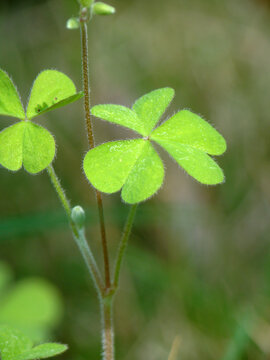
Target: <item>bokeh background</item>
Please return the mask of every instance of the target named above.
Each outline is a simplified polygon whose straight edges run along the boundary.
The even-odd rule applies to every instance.
[[[90,27],[89,39],[93,103],[117,103],[130,106],[136,98],[153,89],[169,85],[176,89],[176,96],[169,113],[188,107],[208,119],[227,138],[228,150],[218,161],[225,171],[226,183],[215,187],[202,186],[189,177],[161,151],[167,170],[165,182],[158,195],[139,207],[121,279],[121,287],[115,303],[116,351],[118,360],[167,360],[174,338],[180,341],[179,355],[173,359],[228,360],[253,359],[270,359],[270,159],[269,121],[270,89],[270,2],[265,0],[110,0],[117,9],[116,16],[95,18]],[[0,167],[0,250],[4,280],[13,272],[13,284],[34,277],[50,283],[57,289],[59,300],[58,319],[46,333],[47,338],[69,343],[70,350],[58,359],[83,360],[100,358],[100,330],[98,302],[84,265],[71,237],[65,216],[45,172],[33,177],[22,170],[13,174]],[[42,69],[53,68],[66,72],[81,89],[79,32],[65,29],[66,20],[78,12],[76,0],[0,0],[0,66],[11,74],[25,103],[34,78]],[[87,148],[81,101],[73,105],[47,114],[37,120],[55,135],[58,146],[57,158],[54,165],[73,205],[80,204],[87,209],[87,232],[93,249],[101,263],[100,243],[94,194],[81,172],[82,158]],[[110,253],[115,254],[128,208],[117,195],[104,196]],[[133,136],[121,128],[95,120],[96,143]],[[9,125],[14,119],[1,117],[0,130]],[[7,287],[0,298],[11,292],[9,281],[3,280],[1,284]],[[22,313],[26,311],[22,302],[20,308]],[[41,306],[37,299],[36,307]]]

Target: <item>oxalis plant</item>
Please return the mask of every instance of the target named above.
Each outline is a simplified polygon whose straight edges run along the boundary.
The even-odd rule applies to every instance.
[[[115,12],[114,8],[104,3],[87,0],[80,0],[79,16],[68,19],[67,26],[70,30],[80,28],[82,55],[83,92],[77,92],[74,83],[64,74],[55,70],[45,70],[39,74],[33,84],[27,107],[25,111],[15,86],[5,71],[0,70],[0,114],[16,118],[20,121],[0,132],[0,165],[12,171],[18,171],[22,166],[29,174],[36,174],[46,170],[67,215],[73,237],[81,252],[97,291],[102,316],[102,343],[104,360],[114,360],[113,302],[118,288],[121,267],[138,204],[153,196],[161,187],[164,177],[164,167],[157,150],[157,145],[164,150],[192,177],[202,184],[213,185],[224,182],[224,173],[211,156],[224,154],[226,147],[225,140],[211,125],[199,116],[188,110],[181,110],[159,125],[160,120],[174,97],[174,90],[168,87],[155,90],[139,98],[131,108],[118,105],[98,105],[91,108],[88,60],[88,24],[94,15],[109,15]],[[96,196],[100,227],[102,249],[104,264],[104,271],[100,271],[84,232],[85,214],[81,206],[71,207],[52,164],[55,157],[55,141],[52,135],[43,127],[32,121],[37,117],[43,115],[47,112],[74,102],[83,97],[84,109],[89,150],[83,160],[84,173],[94,189]],[[108,250],[103,210],[102,193],[112,194],[121,190],[122,200],[131,206],[120,241],[113,272],[111,268]],[[65,345],[51,344],[33,348],[30,342],[14,330],[3,328],[0,332],[0,352],[2,360],[16,360],[44,358],[60,353],[66,349]],[[98,146],[95,145],[92,116],[113,123],[123,126],[134,131],[138,137],[134,139],[108,142]],[[62,346],[62,348],[52,348],[51,352],[45,351],[49,346]],[[23,344],[20,350],[15,350]]]

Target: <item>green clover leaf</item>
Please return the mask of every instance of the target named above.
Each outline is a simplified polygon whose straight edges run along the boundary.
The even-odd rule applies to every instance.
[[[12,171],[17,171],[24,165],[25,170],[32,174],[38,173],[47,167],[53,160],[55,153],[55,143],[51,134],[44,128],[36,124],[29,121],[22,121],[3,130],[0,134],[0,161],[1,165]]]
[[[19,118],[21,121],[5,129],[0,132],[0,164],[8,169],[12,171],[17,171],[23,166],[30,174],[35,174],[45,169],[53,161],[55,154],[55,142],[53,136],[44,128],[34,123],[30,120],[39,115],[71,103],[79,99],[83,96],[82,92],[76,93],[76,88],[72,81],[64,74],[55,70],[46,70],[40,73],[34,82],[31,92],[27,108],[26,115],[24,110],[18,93],[12,81],[4,71],[0,69],[0,114]]]
[[[32,348],[32,341],[27,337],[22,334],[18,331],[6,326],[0,326],[0,351],[1,359],[4,360],[14,360],[18,354],[22,352],[27,351]]]
[[[0,69],[0,89],[1,93],[0,98],[0,115],[5,115],[15,117],[23,120],[25,117],[25,113],[18,93],[15,86],[12,81],[7,74],[7,73]]]
[[[223,137],[207,122],[197,115],[187,110],[180,111],[155,129],[155,127],[174,97],[174,90],[170,88],[163,88],[151,92],[138,99],[131,109],[117,105],[97,105],[90,110],[93,115],[107,121],[127,127],[138,133],[144,137],[139,139],[109,142],[101,145],[91,150],[86,154],[83,165],[86,176],[93,186],[104,193],[113,193],[122,189],[121,196],[126,203],[133,204],[145,200],[154,194],[162,185],[164,174],[163,164],[152,144],[152,140],[167,151],[178,164],[190,175],[198,181],[204,184],[212,185],[224,182],[224,174],[220,167],[209,155],[220,155],[226,151],[226,143]]]
[[[187,110],[184,110],[179,112],[152,132],[150,139],[154,140],[166,150],[176,160],[179,165],[185,169],[187,173],[203,184],[214,185],[223,182],[224,178],[222,170],[212,158],[206,154],[215,155],[221,155],[226,149],[226,144],[224,138],[208,123],[197,115]]]
[[[62,344],[54,343],[49,343],[38,345],[33,347],[32,341],[22,333],[17,330],[7,326],[0,326],[0,356],[1,360],[30,360],[43,359],[58,355],[62,353],[67,350],[67,346]]]
[[[83,96],[83,92],[76,93],[76,89],[71,79],[64,74],[58,71],[54,70],[45,70],[39,74],[34,83],[31,92],[26,113],[28,119],[30,120],[35,117],[51,110],[64,106],[77,100]]]
[[[155,193],[162,184],[164,175],[164,168],[161,160],[150,142],[142,139],[109,142],[95,148],[87,153],[84,162],[84,169],[87,177],[96,188],[105,193],[113,193],[119,191],[122,187],[122,198],[128,203],[134,203],[142,201]]]
[[[91,113],[95,116],[113,123],[118,124],[133,130],[144,136],[148,136],[150,132],[157,123],[174,97],[174,90],[170,88],[164,88],[153,91],[139,98],[134,104],[132,109],[118,105],[99,105],[95,106],[91,109]]]

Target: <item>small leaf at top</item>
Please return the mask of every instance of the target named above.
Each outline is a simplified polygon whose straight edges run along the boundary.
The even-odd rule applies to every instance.
[[[171,102],[173,98],[175,93],[172,88],[162,88],[153,91],[139,98],[133,105],[133,109],[143,123],[146,131],[145,135],[149,135],[151,131],[155,126]]]
[[[92,115],[104,120],[126,127],[135,131],[142,135],[148,135],[145,129],[144,124],[134,111],[126,107],[119,105],[105,104],[103,105],[97,105],[92,107],[91,111]]]
[[[181,144],[175,141],[156,139],[154,140],[161,145],[177,162],[180,166],[184,168],[188,174],[195,178],[198,181],[204,184],[213,185],[224,182],[224,176],[223,172],[216,162],[209,156],[203,151],[191,146]]]
[[[0,69],[0,114],[15,117],[21,119],[25,119],[25,113],[18,93],[12,81],[7,74],[7,73]]]
[[[40,126],[29,121],[22,121],[12,126],[5,129],[0,133],[0,164],[10,170],[15,171],[19,170],[23,164],[25,169],[30,173],[35,174],[45,169],[53,160],[55,153],[55,143],[53,137],[47,130]]]
[[[87,177],[94,187],[103,192],[108,193],[113,193],[118,191],[122,188],[122,196],[123,200],[130,204],[139,202],[148,198],[154,194],[162,184],[164,173],[163,165],[159,157],[152,146],[149,141],[140,139],[134,140],[116,141],[103,144],[89,151],[86,155],[84,161],[84,170]]]
[[[33,348],[18,355],[14,360],[29,360],[44,359],[52,357],[60,354],[64,352],[68,349],[67,345],[55,343],[47,343],[36,346]]]
[[[0,328],[0,356],[1,360],[15,360],[16,358],[19,354],[32,348],[32,342],[29,338],[25,336],[19,331],[15,329],[11,328],[7,326],[1,325]]]
[[[211,155],[220,155],[226,151],[226,143],[223,137],[206,121],[197,115],[187,110],[184,110],[179,112],[169,119],[156,129],[153,132],[150,137],[154,140],[161,140],[173,142],[184,145],[188,145],[200,150],[204,151]]]
[[[45,112],[49,111],[58,107],[63,106],[78,99],[77,96],[73,97],[76,93],[76,89],[74,84],[70,78],[64,74],[58,71],[54,70],[45,70],[39,74],[33,84],[27,109],[27,117],[29,120]],[[82,96],[81,94],[79,98]]]

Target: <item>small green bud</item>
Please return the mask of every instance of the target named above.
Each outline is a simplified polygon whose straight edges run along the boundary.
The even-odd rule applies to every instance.
[[[105,3],[101,2],[95,2],[93,6],[93,13],[97,15],[111,15],[115,13],[115,8]]]
[[[84,227],[85,221],[85,213],[82,207],[80,206],[76,206],[72,209],[71,216],[71,217],[74,222],[78,227],[80,229],[82,229]]]
[[[66,27],[71,30],[76,29],[78,29],[80,27],[80,23],[78,18],[77,17],[73,17],[69,19],[68,20],[66,24]]]
[[[92,4],[94,0],[78,0],[80,5],[83,7],[90,7]]]

